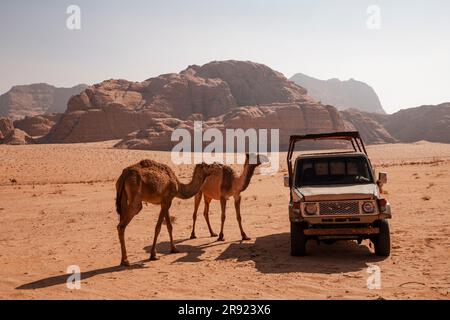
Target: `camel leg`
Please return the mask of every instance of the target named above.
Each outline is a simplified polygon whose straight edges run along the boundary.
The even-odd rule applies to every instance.
[[[194,239],[196,238],[195,231],[195,226],[197,217],[197,213],[201,200],[202,196],[202,192],[200,192],[196,194],[195,199],[194,209],[193,218],[193,223],[192,230],[191,234],[190,239]],[[206,206],[206,203],[205,204]]]
[[[170,204],[168,204],[168,205],[163,202],[161,205],[161,210],[155,227],[155,231],[153,244],[151,250],[150,260],[159,260],[156,256],[156,244],[161,228],[162,223],[165,218],[166,218],[166,214],[168,217],[168,210],[170,206]],[[166,220],[170,220],[170,216],[169,218]]]
[[[242,220],[240,212],[241,197],[242,196],[238,195],[234,197],[235,202],[235,206],[236,216],[239,226],[242,238],[242,240],[250,240],[249,236],[248,238],[247,236],[243,229],[242,224]]]
[[[127,226],[131,221],[135,215],[139,213],[142,208],[142,203],[136,196],[130,204],[122,214],[120,217],[120,221],[117,227],[121,248],[121,266],[129,266],[130,264],[128,260],[125,242],[125,230]]]
[[[173,240],[173,227],[171,222],[169,213],[168,208],[166,212],[165,210],[165,216],[166,224],[169,235],[171,246],[170,254],[171,253],[177,253],[179,252],[176,247]],[[169,207],[170,209],[170,204]]]
[[[208,197],[205,194],[204,199],[205,206],[204,209],[204,217],[206,221],[211,237],[215,237],[217,236],[212,229],[209,218],[209,211],[210,203],[212,199]]]
[[[221,208],[221,227],[218,239],[216,240],[220,241],[224,241],[224,233],[223,235],[224,224],[226,216],[225,212],[226,210],[226,204],[227,200],[225,198],[221,198],[220,200]]]

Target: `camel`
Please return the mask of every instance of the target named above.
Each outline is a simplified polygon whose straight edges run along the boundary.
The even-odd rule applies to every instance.
[[[124,236],[126,227],[131,221],[142,209],[142,201],[162,206],[155,229],[154,239],[151,251],[150,260],[157,260],[156,253],[156,243],[164,219],[169,233],[171,248],[171,253],[177,253],[178,251],[174,245],[172,233],[172,225],[169,213],[173,198],[188,199],[196,195],[202,186],[207,176],[211,174],[215,165],[208,165],[204,163],[196,165],[193,174],[192,181],[186,184],[180,182],[173,171],[170,167],[152,160],[143,160],[138,163],[124,169],[116,184],[117,195],[116,196],[116,210],[120,217],[120,221],[117,227],[121,248],[121,266],[130,266],[127,256]]]
[[[213,174],[207,177],[201,189],[196,195],[194,208],[192,232],[190,238],[195,240],[195,227],[198,209],[203,195],[204,199],[204,215],[211,237],[218,236],[213,231],[210,224],[209,215],[209,208],[211,200],[220,200],[221,208],[221,228],[217,241],[224,241],[224,236],[223,232],[226,215],[225,214],[227,201],[230,197],[234,198],[235,211],[241,234],[243,240],[251,240],[244,231],[242,225],[242,220],[240,211],[241,197],[241,193],[246,190],[248,186],[256,168],[261,164],[269,161],[265,155],[246,154],[246,159],[240,177],[230,166],[219,164],[214,170]],[[252,156],[252,161],[249,160]]]

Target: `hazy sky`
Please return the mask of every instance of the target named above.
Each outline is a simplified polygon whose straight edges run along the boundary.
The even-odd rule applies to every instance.
[[[397,0],[386,1],[344,0],[340,1],[296,0],[289,1],[239,0],[168,0],[160,1],[138,0],[119,1],[51,0],[32,1],[18,0],[10,1],[0,0],[0,93],[6,92],[12,85],[45,82],[59,86],[70,86],[80,83],[92,84],[110,78],[122,78],[139,81],[164,73],[177,72],[192,64],[203,64],[213,60],[238,59],[264,63],[289,77],[298,72],[322,79],[337,78],[344,80],[352,78],[366,82],[376,90],[388,113],[404,108],[450,101],[450,0],[409,1]],[[71,3],[81,7],[81,30],[69,30],[66,26],[66,9]],[[366,27],[368,5],[378,5],[381,11],[381,30],[372,30]]]

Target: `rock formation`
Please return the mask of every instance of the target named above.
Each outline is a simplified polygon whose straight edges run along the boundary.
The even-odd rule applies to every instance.
[[[289,103],[305,98],[306,90],[289,81],[281,74],[263,65],[251,62],[233,61],[212,62],[202,66],[191,66],[179,73],[162,75],[139,83],[122,80],[109,80],[90,87],[69,101],[67,110],[47,136],[47,142],[55,143],[90,142],[122,138],[132,132],[151,128],[155,123],[154,119],[171,118],[186,120],[193,114],[199,114],[205,119],[221,116],[236,107],[276,103]]]
[[[0,141],[0,144],[17,145],[19,145],[32,144],[36,142],[25,132],[19,129],[14,129],[8,133],[4,138],[4,139]]]
[[[370,86],[363,82],[352,79],[345,81],[341,81],[338,79],[320,80],[300,73],[292,76],[290,80],[303,87],[308,91],[308,95],[323,103],[332,105],[341,110],[345,109],[352,108],[367,112],[386,114],[376,93]]]
[[[388,115],[380,115],[371,113],[367,113],[354,109],[346,109],[348,110],[339,111],[345,123],[346,129],[350,131],[355,130],[359,131],[365,143],[369,144],[392,143],[396,142],[397,140],[391,136],[391,134],[382,126],[381,119],[389,117]]]
[[[345,129],[344,123],[340,117],[338,112],[334,107],[328,106],[324,106],[309,100],[299,100],[298,102],[292,103],[279,103],[267,105],[242,107],[233,108],[224,115],[209,120],[203,123],[203,130],[210,128],[220,129],[225,140],[225,129],[241,129],[245,130],[250,129],[279,129],[279,141],[281,149],[286,149],[289,142],[289,136],[294,134],[342,131]],[[193,120],[189,120],[185,121],[177,119],[157,119],[151,128],[138,131],[130,134],[119,142],[116,147],[121,148],[136,149],[159,150],[171,150],[179,141],[172,142],[171,139],[172,132],[176,129],[187,129],[191,134],[194,130],[194,124]],[[271,147],[270,133],[268,130],[268,148]],[[227,141],[223,140],[224,147]],[[205,142],[204,145],[210,144]]]
[[[61,114],[45,114],[31,117],[27,116],[23,119],[14,121],[14,127],[19,129],[25,132],[31,136],[43,136],[49,133],[51,129],[55,124],[61,117]]]
[[[215,61],[201,66],[193,65],[178,73],[166,74],[140,82],[132,82],[125,80],[108,80],[89,87],[71,98],[64,113],[60,115],[40,115],[17,120],[12,124],[11,120],[5,119],[0,120],[0,137],[14,137],[8,141],[28,143],[67,143],[90,142],[118,139],[117,148],[169,150],[177,143],[171,141],[172,132],[180,127],[193,132],[195,120],[203,120],[203,129],[216,128],[223,132],[227,129],[279,129],[281,149],[286,149],[290,134],[354,130],[359,130],[367,144],[380,143],[407,142],[422,140],[441,142],[450,142],[450,103],[434,106],[425,106],[400,111],[392,115],[385,114],[374,91],[365,84],[352,80],[341,82],[337,80],[321,81],[298,74],[294,79],[306,79],[303,83],[317,99],[343,107],[352,106],[379,112],[373,113],[352,109],[338,111],[335,107],[318,102],[309,96],[304,88],[288,80],[281,74],[257,62],[231,61]],[[45,92],[41,94],[23,94],[22,97],[41,97],[35,101],[50,101],[47,91],[35,88],[33,92]],[[25,89],[15,86],[1,101],[10,100]],[[37,112],[42,109],[32,107],[27,111]],[[28,136],[44,136],[34,141]],[[8,106],[21,105],[7,102]],[[7,110],[22,110],[19,108],[10,108]],[[45,107],[45,113],[53,109]]]
[[[13,121],[12,120],[8,118],[3,117],[1,118],[0,119],[0,143],[1,143],[3,139],[11,133],[14,129]]]
[[[43,83],[38,84],[13,86],[10,91],[0,96],[0,116],[7,117],[13,120],[21,119],[26,116],[32,116],[51,113],[61,113],[65,111],[69,98],[74,95],[78,94],[88,86],[84,85],[80,85],[70,88],[59,88]]]
[[[395,138],[403,142],[413,142],[423,140],[434,142],[450,143],[450,102],[437,105],[426,105],[418,107],[401,110],[389,116],[383,124],[387,131]]]

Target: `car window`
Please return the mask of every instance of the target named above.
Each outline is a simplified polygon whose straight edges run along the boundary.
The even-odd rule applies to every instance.
[[[337,184],[360,184],[373,183],[373,179],[366,158],[362,157],[339,157],[335,158],[329,158],[325,159],[321,158],[302,159],[297,162],[297,165],[295,181],[296,186],[318,185]]]

